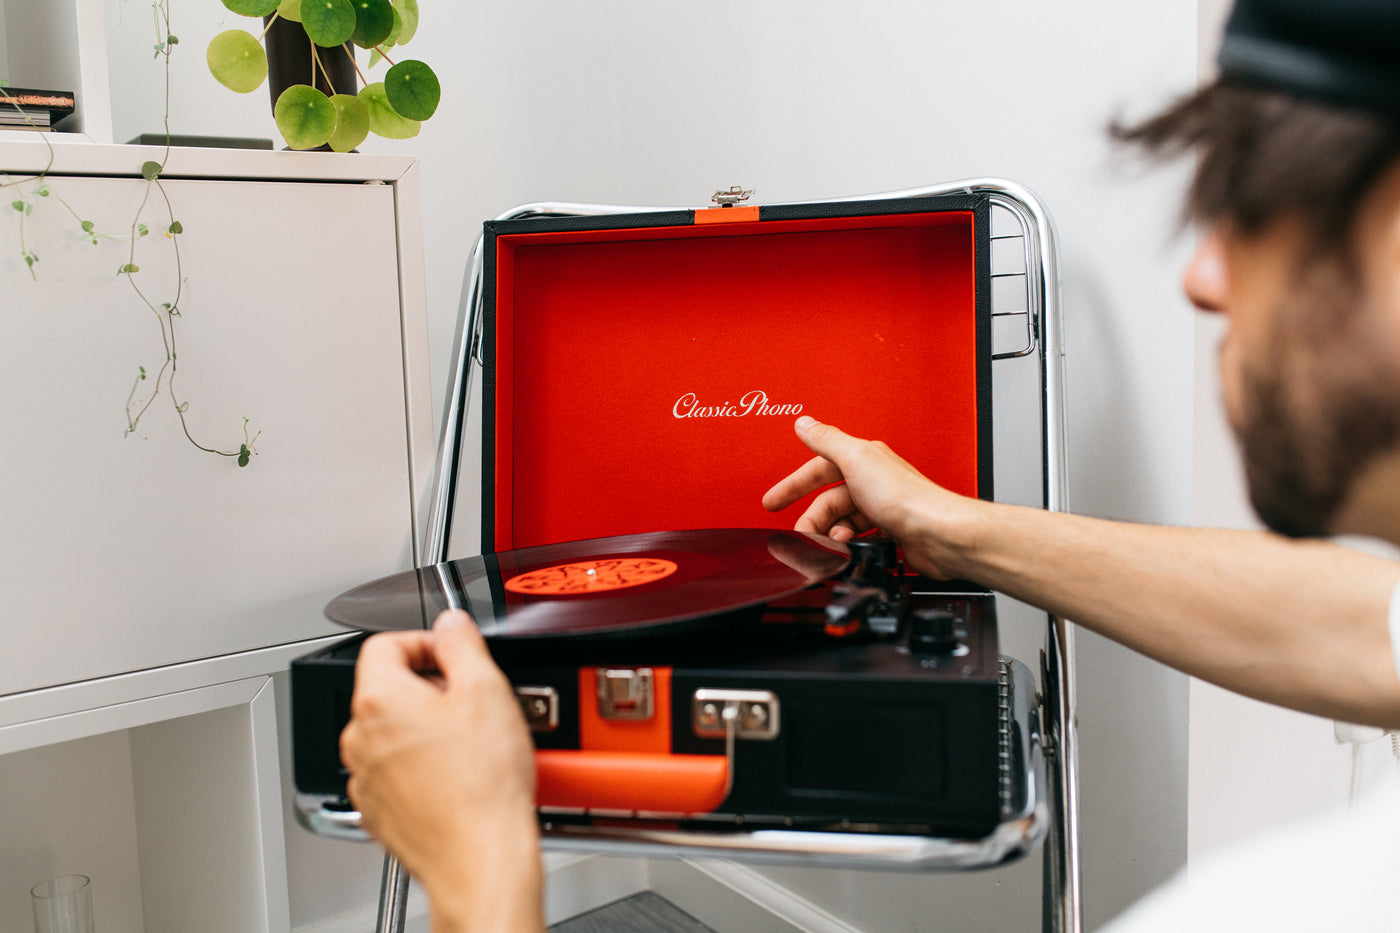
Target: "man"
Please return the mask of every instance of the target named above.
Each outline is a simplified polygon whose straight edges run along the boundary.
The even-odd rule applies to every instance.
[[[1400,4],[1378,0],[1240,0],[1221,48],[1222,79],[1158,118],[1118,135],[1167,156],[1196,146],[1199,160],[1187,215],[1210,228],[1185,275],[1185,291],[1198,308],[1230,317],[1220,361],[1225,408],[1242,445],[1252,500],[1275,534],[1129,525],[965,499],[935,486],[884,446],[802,417],[795,430],[816,456],[768,492],[763,504],[776,511],[816,492],[796,527],[843,539],[875,527],[899,540],[912,567],[931,576],[968,578],[1069,618],[1174,667],[1260,699],[1336,718],[1400,728],[1400,687],[1395,646],[1400,646],[1399,566],[1308,538],[1346,531],[1400,541]],[[538,929],[540,879],[529,743],[511,692],[468,619],[447,615],[434,631],[371,639],[360,656],[353,720],[341,740],[353,798],[370,830],[423,882],[433,904],[435,929]],[[1396,870],[1400,859],[1387,852],[1366,864]],[[1176,913],[1168,895],[1166,930],[1195,913]],[[436,669],[445,680],[438,686],[412,672]],[[1283,918],[1307,916],[1285,900]],[[1315,893],[1299,882],[1289,892],[1299,898]],[[1156,906],[1134,921],[1151,927]],[[1211,900],[1213,918],[1234,917]]]

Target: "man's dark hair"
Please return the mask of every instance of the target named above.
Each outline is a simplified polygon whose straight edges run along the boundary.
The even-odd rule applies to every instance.
[[[1135,125],[1115,124],[1110,131],[1116,139],[1139,145],[1151,155],[1169,157],[1193,150],[1199,162],[1185,207],[1185,221],[1225,222],[1245,235],[1258,232],[1273,221],[1289,216],[1301,217],[1312,236],[1316,255],[1344,254],[1355,214],[1365,196],[1391,166],[1400,164],[1400,123],[1361,109],[1347,109],[1224,79],[1207,86],[1157,116]]]

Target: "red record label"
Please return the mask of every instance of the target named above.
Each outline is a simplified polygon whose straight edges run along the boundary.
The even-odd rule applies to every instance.
[[[520,574],[503,583],[506,590],[517,594],[552,596],[584,594],[617,590],[641,585],[666,578],[677,571],[679,565],[669,560],[647,557],[633,557],[585,561],[552,566]]]

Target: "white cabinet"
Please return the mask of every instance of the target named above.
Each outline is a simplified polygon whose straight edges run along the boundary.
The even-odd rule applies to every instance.
[[[56,146],[45,198],[28,185],[7,187],[0,208],[0,384],[4,391],[0,633],[0,929],[27,929],[27,885],[62,871],[91,873],[100,927],[106,930],[281,930],[289,927],[272,673],[341,631],[321,616],[325,601],[351,584],[411,566],[433,446],[416,163],[409,159],[298,153],[174,150],[141,215],[150,232],[136,246],[134,280],[154,306],[176,302],[176,389],[192,434],[203,444],[236,451],[244,440],[243,417],[259,435],[249,467],[193,448],[165,389],[142,419],[137,436],[124,437],[128,392],[147,390],[167,357],[157,315],[116,270],[134,258],[122,239],[86,243],[76,214],[101,233],[126,236],[148,190],[139,168],[161,150],[66,143]],[[1,182],[43,169],[51,155],[39,141],[0,142]],[[167,236],[166,197],[181,228],[178,258]],[[22,218],[9,204],[28,199],[34,209]],[[38,253],[32,280],[22,251]]]

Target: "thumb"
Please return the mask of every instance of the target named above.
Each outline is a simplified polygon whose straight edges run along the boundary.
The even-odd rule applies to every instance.
[[[805,415],[796,420],[795,430],[800,440],[813,452],[839,466],[847,459],[857,440],[834,426],[819,422],[809,416]]]
[[[433,650],[439,670],[449,684],[470,678],[483,663],[494,667],[485,640],[469,614],[461,610],[447,610],[440,614],[435,621],[433,629]]]

